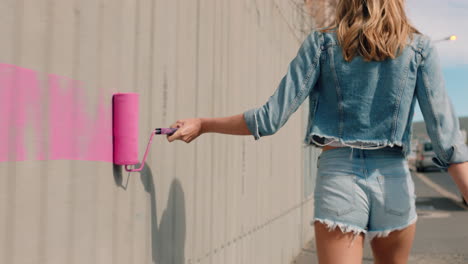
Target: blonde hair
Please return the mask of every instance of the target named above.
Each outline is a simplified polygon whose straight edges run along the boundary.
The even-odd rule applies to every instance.
[[[333,28],[337,28],[337,37],[343,51],[343,56],[346,61],[351,61],[355,55],[359,55],[363,56],[365,61],[382,61],[388,58],[394,58],[400,55],[407,43],[408,37],[413,40],[413,33],[421,34],[416,28],[411,25],[405,13],[404,4],[404,0],[340,0],[337,6],[336,15],[334,24],[320,31],[326,32]]]

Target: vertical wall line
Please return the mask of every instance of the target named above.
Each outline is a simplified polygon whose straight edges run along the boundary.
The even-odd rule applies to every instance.
[[[149,25],[150,32],[150,36],[149,57],[150,55],[149,71],[148,104],[147,104],[149,109],[148,120],[147,119],[148,124],[152,124],[154,109],[152,101],[154,96],[153,89],[157,88],[155,84],[154,72],[155,64],[155,52],[154,48],[155,42],[155,16],[156,0],[150,0],[150,27]],[[146,200],[146,204],[145,208],[149,214],[147,216],[145,213],[145,227],[147,235],[145,241],[145,263],[150,263],[156,264],[156,257],[155,259],[156,252],[151,252],[154,250],[150,243],[156,243],[156,241],[152,241],[153,238],[152,221],[150,221],[152,216],[152,195],[150,194]],[[154,178],[150,180],[145,180],[148,182],[154,182]],[[146,177],[154,177],[151,173]],[[151,263],[149,259],[149,258],[151,255]],[[152,160],[149,157],[148,160]],[[156,227],[157,229],[157,222]]]
[[[118,252],[118,248],[119,234],[118,230],[119,218],[119,207],[118,198],[119,188],[115,186],[112,190],[112,212],[111,235],[111,254],[112,263],[119,263]],[[99,55],[98,59],[97,74],[97,87],[103,87],[103,69],[102,71],[104,61],[103,61],[101,56],[103,49],[104,16],[104,0],[98,0],[98,37],[97,54]],[[125,178],[126,174],[124,171],[120,176],[122,177],[122,181]],[[118,169],[119,170],[123,169],[120,166]],[[123,1],[118,1],[121,3]]]
[[[225,46],[226,36],[229,32],[229,30],[225,23],[227,18],[225,13],[226,5],[226,0],[222,0],[221,11],[221,28],[226,30],[221,33],[220,43],[221,47],[220,57],[220,68],[222,71],[220,81],[221,92],[221,96],[220,101],[222,101],[221,111],[223,115],[226,115],[226,102],[223,100],[226,100],[226,91],[227,87],[225,81],[227,73],[225,66],[226,54],[226,48]],[[227,240],[227,227],[228,207],[229,209],[228,201],[227,180],[229,171],[221,170],[222,177],[223,183],[222,182],[224,198],[223,200],[224,204],[223,231],[223,238],[221,243]],[[220,146],[224,149],[227,149],[227,138],[223,138]],[[222,162],[223,166],[220,168],[226,168],[227,159],[227,155],[225,154],[221,157],[223,158]],[[221,253],[223,257],[223,263],[227,263],[226,260],[226,251],[223,250]]]
[[[140,21],[140,8],[141,4],[140,0],[134,0],[135,5],[134,38],[134,44],[133,46],[135,50],[134,54],[133,63],[133,88],[135,92],[139,92],[142,88],[138,85],[142,82],[140,82],[139,75],[140,68],[145,68],[140,66],[140,59],[139,55],[141,54],[139,43],[140,45],[140,32],[141,28]],[[129,191],[130,199],[130,203],[129,240],[128,244],[132,246],[126,248],[129,248],[129,260],[134,264],[135,247],[133,246],[135,242],[135,205],[137,188],[136,187],[135,181],[131,181],[131,187]],[[143,137],[142,139],[144,140],[147,138]],[[143,112],[147,109],[142,109]],[[132,179],[136,179],[133,176]],[[150,114],[147,116],[151,116]]]
[[[69,237],[67,255],[67,263],[72,264],[76,263],[75,253],[76,241],[76,224],[77,204],[77,200],[79,193],[77,192],[78,184],[80,178],[77,172],[79,167],[76,165],[77,161],[71,161],[70,164],[68,178],[69,176],[69,187],[68,185],[70,202],[68,207]],[[72,63],[72,74],[71,78],[76,81],[78,76],[79,54],[79,44],[77,44],[77,40],[80,41],[77,37],[79,31],[78,27],[79,25],[75,19],[73,19],[73,31],[74,31],[72,36],[73,40],[73,51],[72,60],[68,63]],[[73,89],[74,95],[73,97],[74,99],[73,105],[76,107],[78,105],[77,101],[79,100],[77,94],[77,89]],[[72,147],[75,150],[71,152],[76,154],[77,145],[77,141],[72,139],[73,143]],[[76,119],[76,110],[71,118]],[[69,90],[68,82],[64,88]],[[70,81],[68,77],[66,81]]]
[[[48,24],[46,25],[47,31],[46,30],[44,57],[45,59],[43,67],[44,71],[40,80],[39,86],[41,90],[40,97],[43,102],[41,112],[44,119],[42,122],[48,125],[44,125],[39,128],[42,132],[43,139],[44,139],[42,147],[44,151],[45,158],[48,159],[49,147],[48,136],[50,132],[49,125],[49,97],[47,92],[48,84],[48,75],[44,73],[50,72],[51,64],[50,60],[52,51],[51,51],[54,28],[51,18],[53,17],[53,0],[48,0],[46,3],[46,17],[48,17]],[[39,166],[40,178],[40,194],[39,201],[40,207],[38,244],[39,248],[38,252],[39,264],[44,264],[48,262],[47,242],[49,237],[48,222],[49,217],[48,198],[49,189],[48,162],[41,162]]]
[[[15,222],[16,208],[16,177],[17,169],[16,171],[17,162],[8,163],[7,170],[7,186],[6,190],[7,194],[6,211],[5,244],[6,246],[5,251],[6,253],[4,258],[6,263],[14,263],[15,257],[15,247],[16,239],[15,234],[16,226]],[[23,0],[17,0],[15,7],[16,20],[13,26],[16,25],[16,29],[13,31],[15,36],[12,36],[14,50],[13,59],[14,64],[18,65],[20,61],[21,47],[23,26],[24,10],[24,4]],[[16,156],[16,147],[13,143],[12,137],[14,137],[14,132],[12,128],[9,128],[8,139],[9,137],[7,148],[11,154]],[[13,114],[12,114],[9,119],[9,123],[14,123]]]
[[[210,221],[209,228],[209,248],[212,249],[213,247],[213,240],[214,210],[214,166],[210,166],[210,172],[211,176],[210,181],[210,218],[209,223]],[[218,0],[213,0],[213,4],[214,6],[212,10],[214,10],[213,14],[214,18],[214,22],[212,26],[212,30],[213,38],[212,37],[213,44],[212,69],[215,70],[216,60],[216,29],[217,19],[216,13]],[[214,135],[210,135],[211,155],[211,164],[214,164],[215,160],[215,154],[214,156],[215,150],[214,146],[215,141]],[[215,93],[215,78],[216,74],[212,74],[211,82],[212,98],[216,100]],[[211,115],[213,116],[215,112],[215,100],[212,101],[211,108]],[[213,256],[211,253],[209,256],[209,263],[213,264]]]
[[[197,0],[196,7],[196,33],[195,64],[194,62],[195,70],[195,98],[194,96],[195,111],[194,116],[198,117],[199,110],[198,112],[199,78],[199,69],[200,37],[200,0]],[[199,166],[197,157],[198,157],[197,153],[199,142],[195,140],[194,151],[194,162],[195,166],[193,176],[193,197],[192,202],[193,214],[192,229],[193,231],[198,230],[197,226],[198,226],[202,227],[203,223],[197,225],[197,213],[199,210],[197,210],[197,202],[199,197],[197,196],[198,178],[198,166]],[[193,232],[192,239],[192,245],[197,245],[196,241],[203,241],[201,238],[197,237],[197,234],[204,234],[201,232]],[[196,256],[196,248],[192,252],[192,257]],[[202,208],[199,208],[200,212]]]
[[[175,52],[175,65],[174,69],[176,69],[174,84],[175,89],[174,96],[175,100],[174,113],[176,118],[178,119],[178,107],[177,100],[180,88],[178,80],[179,75],[179,71],[177,71],[178,67],[179,57],[178,47],[179,35],[178,33],[179,29],[180,7],[180,0],[176,0],[176,13],[175,24],[176,22],[175,29],[176,29],[175,36],[175,40],[176,45]],[[176,217],[176,211],[172,208],[168,208],[172,214],[169,218],[173,220],[171,227],[172,228],[171,232],[171,236],[172,248],[176,248],[176,243],[175,234],[176,236],[175,224],[177,220]],[[176,205],[178,204],[176,192],[169,191],[170,196],[172,193],[172,196],[168,197],[169,201],[173,201],[173,204]],[[178,174],[177,166],[177,162],[173,162],[173,170],[176,178]],[[177,161],[178,152],[176,147],[173,153],[173,160]],[[170,259],[170,263],[174,263],[175,258],[174,258],[173,249]],[[172,179],[171,182],[175,180],[176,179]]]

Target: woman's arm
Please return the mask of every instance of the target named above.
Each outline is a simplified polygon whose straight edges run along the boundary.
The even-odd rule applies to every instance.
[[[246,122],[242,113],[237,115],[225,117],[213,118],[197,118],[176,120],[178,121],[169,127],[174,128],[179,128],[173,135],[167,136],[168,141],[171,142],[175,140],[180,140],[184,141],[188,143],[195,139],[202,134],[211,132],[218,133],[236,135],[252,135],[247,126]]]
[[[458,187],[458,188],[462,194],[466,202],[467,200],[468,202],[468,162],[464,162],[462,163],[458,163],[452,164],[448,167],[448,171],[454,181]]]
[[[211,132],[235,135],[252,135],[248,128],[245,120],[242,113],[237,115],[227,117],[213,118],[201,118],[202,125],[202,129],[201,133],[207,133]]]
[[[428,40],[425,48],[421,54],[422,60],[417,72],[416,89],[416,94],[421,111],[423,115],[427,131],[433,145],[436,156],[432,160],[436,166],[443,169],[447,169],[463,196],[468,199],[468,147],[465,143],[466,139],[460,131],[460,126],[458,117],[455,112],[450,98],[447,93],[438,55],[435,46]]]

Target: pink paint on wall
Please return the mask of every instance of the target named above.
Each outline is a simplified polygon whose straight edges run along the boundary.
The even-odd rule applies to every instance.
[[[96,107],[91,107],[87,99],[83,84],[79,81],[49,73],[41,81],[40,74],[32,70],[8,64],[0,64],[0,161],[47,160],[58,160],[62,159],[102,161],[112,162],[112,131],[111,94],[100,88]]]

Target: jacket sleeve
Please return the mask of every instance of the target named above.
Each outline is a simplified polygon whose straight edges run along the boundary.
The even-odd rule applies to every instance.
[[[456,163],[460,163],[468,161],[468,148],[465,142],[466,140],[461,134],[459,120],[453,107],[451,100],[447,94],[437,51],[433,44],[428,39],[424,48],[421,52],[422,58],[421,63],[418,67],[416,85],[416,94],[418,102],[424,118],[427,132],[431,140],[436,156],[432,160],[437,167],[445,169],[451,164]]]
[[[268,101],[259,108],[253,108],[243,113],[244,118],[248,128],[256,140],[263,136],[272,135],[284,125],[292,114],[294,113],[309,94],[311,90],[315,85],[319,75],[320,69],[320,59],[323,37],[318,31],[313,31],[307,37],[301,45],[296,56],[290,63],[287,71],[273,95],[269,97]]]

